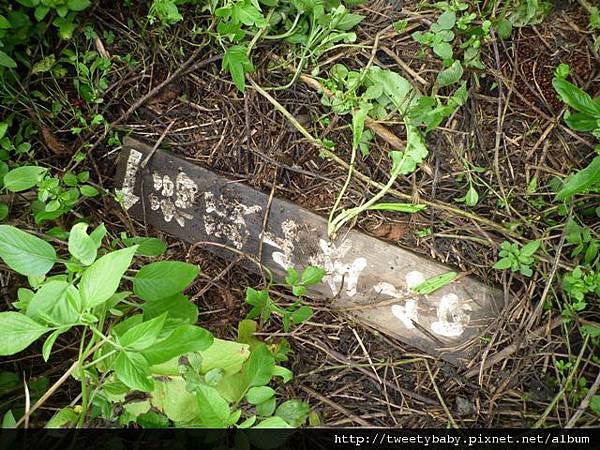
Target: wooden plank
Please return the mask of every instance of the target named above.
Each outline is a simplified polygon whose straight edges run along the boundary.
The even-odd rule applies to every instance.
[[[431,277],[449,272],[451,268],[352,229],[332,243],[328,240],[325,219],[285,200],[274,198],[268,209],[268,196],[245,185],[228,179],[165,151],[159,150],[152,154],[151,147],[127,138],[119,160],[116,178],[116,185],[131,216],[190,243],[205,241],[218,243],[253,256],[258,257],[264,218],[268,211],[267,227],[263,237],[262,263],[273,272],[275,280],[282,280],[288,267],[292,265],[300,270],[309,265],[318,265],[327,271],[326,281],[308,293],[312,298],[331,298],[333,308],[348,313],[379,331],[394,336],[411,345],[460,365],[469,356],[469,341],[478,341],[483,331],[503,308],[503,296],[498,289],[485,285],[473,276],[462,277],[429,295],[418,295],[409,289]],[[205,247],[227,258],[233,258],[236,253],[214,246]],[[257,270],[257,266],[250,264],[249,269]]]

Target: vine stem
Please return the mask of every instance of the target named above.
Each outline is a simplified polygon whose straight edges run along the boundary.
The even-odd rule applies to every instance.
[[[15,424],[15,428],[17,428],[25,422],[31,415],[34,412],[42,406],[60,387],[79,367],[80,362],[78,358],[67,370],[40,398]],[[104,343],[104,341],[100,341],[88,352],[86,357],[98,350]]]
[[[254,89],[265,98],[313,145],[319,149],[321,155],[332,160],[339,165],[347,170],[350,168],[349,164],[325,147],[322,142],[311,135],[284,106],[256,83],[251,77],[247,76],[247,78]],[[433,208],[460,216],[485,225],[504,235],[519,241],[523,240],[522,236],[493,221],[453,206],[433,201],[423,200],[421,203]],[[381,189],[385,188],[384,184],[373,180],[359,171],[354,169],[354,176],[364,182],[376,188]],[[396,189],[390,188],[387,193],[399,199],[412,201],[411,195],[403,193]]]

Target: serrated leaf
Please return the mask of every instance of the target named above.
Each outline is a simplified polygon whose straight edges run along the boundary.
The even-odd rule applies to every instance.
[[[46,283],[34,294],[29,303],[26,310],[26,315],[35,320],[43,320],[46,316],[55,324],[62,325],[69,325],[74,323],[78,320],[79,314],[72,304],[68,301],[68,293],[77,294],[76,289],[70,284],[65,281],[57,280],[51,280]]]
[[[229,71],[236,86],[241,92],[245,92],[245,73],[251,73],[254,69],[252,64],[247,55],[247,47],[239,45],[234,45],[226,50],[222,62],[222,69]]]
[[[199,412],[199,419],[202,425],[207,428],[226,428],[229,424],[228,418],[229,419],[231,412],[228,402],[223,398],[215,388],[204,385],[198,385],[196,393]]]
[[[265,344],[258,346],[252,351],[244,368],[244,374],[249,387],[266,385],[271,379],[275,362],[274,357]]]
[[[167,316],[164,312],[163,314],[153,319],[141,323],[129,329],[119,337],[119,343],[128,350],[133,351],[140,351],[149,347],[155,343],[159,334],[163,327]]]
[[[154,387],[154,383],[150,375],[149,367],[148,363],[140,353],[121,351],[115,360],[114,365],[114,370],[120,381],[130,388],[146,392],[152,391]]]

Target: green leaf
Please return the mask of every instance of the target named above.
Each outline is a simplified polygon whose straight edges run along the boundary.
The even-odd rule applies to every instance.
[[[8,130],[8,124],[5,122],[0,122],[0,139],[4,138],[5,135],[7,130]]]
[[[310,411],[310,406],[305,402],[298,400],[288,400],[277,407],[274,415],[280,417],[283,419],[291,426],[295,428],[301,427],[305,422]]]
[[[530,242],[523,247],[520,252],[520,255],[525,256],[532,256],[539,248],[541,244],[541,241],[537,240],[535,240]]]
[[[262,344],[253,349],[247,362],[244,371],[247,383],[249,387],[266,385],[271,379],[275,362],[274,357],[266,345]]]
[[[154,383],[150,375],[149,367],[148,363],[140,353],[129,352],[121,351],[115,360],[114,365],[114,370],[120,381],[121,381],[130,388],[146,392],[152,391],[154,387]]]
[[[0,225],[0,258],[12,269],[20,274],[27,276],[42,276],[49,272],[56,261],[56,253],[53,247],[45,241],[35,236],[8,225]]]
[[[0,221],[4,220],[8,215],[9,213],[9,209],[8,205],[4,203],[0,203]]]
[[[471,185],[465,196],[465,204],[472,207],[477,205],[479,198],[478,193],[475,188]]]
[[[426,295],[430,294],[452,282],[456,278],[457,274],[456,272],[448,272],[446,273],[429,278],[414,288],[414,292],[415,291],[422,295]]]
[[[503,40],[508,39],[511,37],[512,33],[512,24],[510,20],[503,18],[500,19],[496,21],[495,27],[499,37]]]
[[[591,400],[589,404],[591,409],[596,415],[600,415],[600,395],[594,395]]]
[[[301,279],[301,283],[305,286],[308,286],[317,284],[321,282],[326,272],[325,270],[319,267],[313,266],[309,266],[304,269]]]
[[[19,192],[27,190],[31,188],[40,182],[47,170],[46,168],[35,166],[22,166],[9,171],[4,177],[4,184],[6,188],[12,192]]]
[[[205,373],[215,368],[221,368],[225,373],[225,375],[232,375],[240,371],[244,362],[248,359],[250,354],[249,349],[249,345],[220,339],[214,339],[213,344],[207,350],[199,352],[202,358],[202,363],[201,372]]]
[[[229,425],[230,409],[228,402],[223,398],[215,388],[204,385],[199,385],[196,392],[199,411],[199,418],[203,426],[207,428],[224,428]]]
[[[45,57],[41,60],[34,64],[31,70],[32,75],[33,74],[49,72],[52,68],[56,62],[56,57],[52,54]]]
[[[78,297],[77,290],[70,284],[65,281],[59,280],[50,280],[41,287],[32,297],[27,307],[26,315],[35,320],[42,320],[47,316],[54,324],[63,325],[70,325],[75,323],[79,317],[79,313],[69,301],[68,294],[76,298]]]
[[[437,55],[444,60],[452,59],[453,55],[453,50],[452,45],[446,42],[439,42],[441,43],[436,43],[432,48],[435,54]]]
[[[290,314],[291,319],[292,319],[295,324],[300,324],[309,319],[313,314],[313,310],[309,307],[305,305],[299,308]]]
[[[274,413],[276,406],[276,399],[277,398],[273,397],[257,405],[256,406],[257,415],[265,417],[270,416]]]
[[[245,73],[250,73],[255,70],[247,55],[247,47],[239,45],[234,45],[226,50],[222,62],[222,70],[227,70],[229,71],[236,86],[241,92],[245,92],[245,79],[244,77]]]
[[[18,353],[26,348],[44,334],[50,330],[21,313],[15,312],[2,312],[0,315],[0,328],[2,335],[2,339],[0,339],[0,356],[9,356]]]
[[[395,203],[376,203],[367,209],[372,210],[393,211],[405,213],[416,213],[421,211],[425,209],[427,205],[421,204],[417,204]]]
[[[410,106],[418,101],[419,95],[410,82],[395,72],[388,70],[384,70],[375,66],[370,68],[367,74],[367,78],[372,84],[381,85],[384,93],[399,111],[401,115],[406,114]]]
[[[127,248],[115,251],[103,256],[86,269],[81,278],[79,286],[82,301],[85,308],[91,308],[100,305],[110,298],[117,290],[123,276],[131,263],[133,256],[137,249],[137,246]]]
[[[93,263],[97,255],[97,248],[95,242],[86,232],[88,224],[81,222],[72,227],[69,234],[68,247],[69,253],[80,261],[84,265],[89,265]]]
[[[272,374],[273,377],[278,376],[282,378],[283,382],[283,383],[287,383],[293,379],[293,372],[285,367],[275,365],[273,369]]]
[[[266,419],[262,421],[258,424],[253,427],[254,429],[269,428],[292,428],[284,419],[278,416],[274,416]]]
[[[437,77],[436,82],[440,87],[448,86],[457,82],[462,78],[463,72],[463,68],[460,61],[456,60],[451,66],[444,70],[438,73]]]
[[[275,395],[275,391],[271,388],[267,386],[259,386],[250,388],[246,394],[246,398],[249,403],[253,405],[257,405],[266,401],[270,399]]]
[[[454,26],[456,22],[456,15],[453,11],[449,10],[438,17],[437,22],[436,21],[438,30],[451,30]]]
[[[7,54],[4,51],[0,50],[0,66],[8,68],[15,68],[17,67],[17,63]]]
[[[577,194],[583,193],[596,186],[600,183],[600,156],[596,156],[588,166],[572,175],[567,180],[567,181],[561,190],[556,195],[557,200],[567,200]]]
[[[43,345],[42,351],[42,355],[44,362],[47,362],[49,358],[54,344],[56,340],[59,335],[66,331],[64,328],[59,328],[49,335],[45,341]]]
[[[67,2],[67,6],[71,11],[75,11],[77,12],[82,11],[89,7],[91,5],[91,1],[89,0],[68,0]]]
[[[502,258],[493,265],[493,268],[498,270],[502,270],[510,268],[512,264],[512,262],[510,258]]]
[[[172,296],[184,290],[195,279],[200,269],[195,265],[177,261],[162,261],[144,266],[139,271],[133,281],[133,289],[135,294],[144,300],[151,301]]]
[[[589,94],[579,88],[571,83],[563,79],[554,78],[552,82],[554,87],[562,101],[574,109],[578,111],[597,118],[600,118],[600,104],[592,99]]]
[[[69,427],[77,424],[80,415],[75,412],[74,408],[67,407],[60,410],[55,414],[52,417],[46,424],[44,428],[52,429],[57,428],[69,428]]]
[[[182,325],[174,330],[167,338],[157,342],[149,348],[146,349],[143,353],[149,363],[152,365],[160,364],[187,353],[204,351],[210,348],[213,343],[213,338],[212,334],[203,328],[191,325]]]
[[[94,197],[98,195],[99,191],[95,188],[93,186],[87,185],[83,185],[79,187],[79,189],[82,195],[86,197]]]
[[[187,296],[179,293],[169,297],[158,300],[146,302],[141,306],[144,312],[144,318],[149,319],[158,316],[166,312],[168,313],[168,318],[176,322],[181,323],[196,324],[198,317],[198,310],[197,306],[190,302]]]
[[[8,410],[4,415],[2,419],[1,428],[4,429],[11,429],[16,428],[16,422],[17,422],[12,412],[12,410]]]
[[[186,381],[179,377],[170,379],[163,378],[155,382],[155,388],[151,395],[151,402],[154,407],[163,412],[174,422],[189,422],[198,417],[199,412],[196,395],[186,390]]]
[[[130,238],[123,239],[124,244],[129,245],[137,244],[138,246],[137,254],[143,256],[152,257],[159,256],[165,252],[168,246],[161,240],[157,238],[149,237],[143,237],[138,236]]]
[[[164,314],[148,321],[143,322],[127,330],[123,335],[119,337],[119,343],[128,350],[133,351],[140,351],[149,347],[155,343],[159,334],[163,327],[167,316],[165,312]]]

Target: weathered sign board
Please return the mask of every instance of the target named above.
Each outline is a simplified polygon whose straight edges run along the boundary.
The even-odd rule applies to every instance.
[[[325,219],[285,200],[274,198],[269,206],[269,196],[240,183],[230,180],[168,152],[160,150],[153,152],[151,147],[131,139],[127,139],[119,159],[116,178],[116,186],[130,215],[189,243],[207,241],[222,244],[205,248],[228,258],[237,257],[235,251],[224,250],[224,246],[258,258],[262,241],[262,264],[271,270],[276,280],[282,280],[289,266],[300,270],[309,265],[318,265],[327,271],[324,282],[309,291],[311,298],[331,298],[333,309],[345,311],[379,331],[394,336],[411,345],[460,365],[468,356],[469,341],[479,340],[483,331],[504,307],[502,292],[470,276],[460,278],[428,295],[417,295],[410,289],[428,279],[453,269],[355,230],[343,233],[333,242],[328,239]]]

